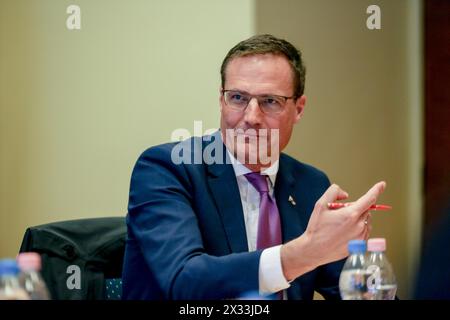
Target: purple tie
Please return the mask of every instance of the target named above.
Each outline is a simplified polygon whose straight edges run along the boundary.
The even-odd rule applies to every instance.
[[[244,174],[248,181],[253,185],[260,195],[260,210],[258,226],[257,243],[257,249],[263,249],[277,245],[282,244],[281,229],[279,212],[275,202],[270,196],[266,176],[262,175],[257,172],[251,172],[253,173]]]

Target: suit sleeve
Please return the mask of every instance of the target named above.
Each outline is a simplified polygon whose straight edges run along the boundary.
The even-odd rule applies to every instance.
[[[150,270],[155,277],[166,299],[215,299],[234,298],[248,291],[258,290],[258,273],[260,252],[244,253],[235,253],[220,257],[207,254],[204,249],[201,233],[193,204],[193,197],[191,192],[194,188],[187,172],[185,165],[175,165],[170,159],[170,148],[156,147],[145,151],[138,160],[132,174],[128,212],[128,224],[131,231],[138,242],[147,265]]]
[[[340,300],[341,298],[339,290],[339,277],[343,266],[345,262],[345,258],[334,262],[323,265],[318,268],[318,274],[316,282],[316,291],[320,293],[325,299],[330,300]]]

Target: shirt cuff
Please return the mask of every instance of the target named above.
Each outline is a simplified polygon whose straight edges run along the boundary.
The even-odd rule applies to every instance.
[[[259,293],[262,295],[270,294],[289,288],[290,286],[289,282],[285,278],[282,270],[280,253],[281,245],[277,245],[279,246],[271,247],[266,249],[261,253],[259,267]]]

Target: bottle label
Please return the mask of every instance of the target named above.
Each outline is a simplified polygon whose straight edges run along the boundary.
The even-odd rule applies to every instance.
[[[381,282],[381,272],[379,266],[375,265],[371,265],[367,267],[367,272],[369,275],[366,282],[368,290],[375,290],[380,286]]]

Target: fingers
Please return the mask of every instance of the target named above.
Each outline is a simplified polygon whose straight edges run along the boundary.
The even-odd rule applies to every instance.
[[[367,221],[367,223],[365,227],[364,234],[364,240],[366,240],[366,242],[369,238],[372,230],[371,219],[370,213],[369,215],[366,221]]]
[[[366,242],[369,238],[372,231],[372,226],[370,222],[367,227],[367,233],[365,238]]]
[[[364,223],[364,224],[368,225],[371,221],[371,215],[370,211],[366,211],[359,217],[358,222],[359,223]],[[367,223],[365,223],[363,222],[367,221]]]
[[[337,185],[336,184],[332,184],[317,202],[317,204],[320,204],[323,208],[327,208],[328,203],[335,202],[336,200],[340,200],[348,198],[348,193],[346,192]]]
[[[368,239],[372,230],[371,219],[371,213],[368,211],[366,211],[361,217],[358,221],[357,224],[361,230],[360,233],[359,239],[365,240],[369,240]]]
[[[344,200],[348,198],[349,197],[348,193],[342,190],[343,192],[338,194],[338,196],[336,200]]]
[[[372,204],[375,204],[378,198],[384,190],[387,184],[383,181],[377,183],[364,195],[357,200],[352,206],[353,209],[357,212],[361,212],[361,214],[367,211]]]

